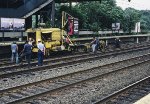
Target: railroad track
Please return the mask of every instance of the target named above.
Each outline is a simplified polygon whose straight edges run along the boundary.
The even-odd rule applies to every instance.
[[[97,54],[96,55],[94,54],[87,54],[79,55],[71,56],[60,58],[48,59],[43,62],[46,64],[46,65],[38,67],[35,66],[29,69],[25,67],[26,65],[19,66],[13,65],[15,66],[0,67],[0,80],[1,78],[5,78],[18,74],[23,74],[25,73],[37,71],[49,69],[53,68],[60,67],[67,65],[71,65],[73,64],[85,62],[85,61],[98,60],[101,58],[110,56],[115,55],[122,54],[130,52],[138,51],[142,50],[146,50],[150,48],[148,47],[143,47],[141,48],[126,50],[115,51],[110,53],[100,54],[101,55]],[[36,65],[36,62],[35,62],[33,63],[32,64],[32,65]]]
[[[44,60],[51,59],[55,59],[56,58],[57,60],[58,56],[60,59],[62,57],[63,59],[64,56],[75,56],[80,54],[85,54],[85,52],[83,53],[82,52],[78,53],[67,53],[69,52],[65,53],[65,55],[63,53],[62,55],[57,53],[58,54],[54,54],[55,56],[48,57]],[[10,58],[5,58],[7,59],[0,59],[0,67],[2,67],[10,65],[10,66],[13,65],[13,67],[15,63],[12,63]],[[32,57],[34,58],[30,61],[34,63],[35,62],[37,62],[37,58]],[[25,64],[26,66],[27,64],[25,60],[24,59],[23,61]],[[16,64],[15,66],[17,66]]]
[[[124,88],[120,89],[120,90],[113,93],[102,99],[98,99],[100,100],[93,103],[95,104],[129,104],[133,103],[131,104],[135,103],[135,102],[148,94],[149,94],[150,90],[150,76],[147,77],[142,79]]]
[[[16,63],[11,63],[10,60],[12,59],[9,58],[5,58],[7,59],[0,59],[0,69],[2,67],[6,67],[7,66],[13,67],[17,66],[18,68],[18,65],[13,65]],[[139,44],[137,45],[133,46],[135,45],[131,46],[127,46],[129,45],[126,46],[128,47],[124,46],[125,48],[122,50],[126,50],[134,48],[139,48],[145,46],[150,46],[150,44]],[[82,54],[83,55],[87,55],[90,53],[83,53],[79,52],[81,53],[70,54],[66,54],[67,56],[71,56],[76,57],[76,54],[77,56]],[[37,62],[36,60],[38,59],[33,59],[32,62],[33,62],[32,64],[33,66],[38,63]],[[54,60],[56,59],[57,61],[58,57],[49,57]],[[61,59],[62,58],[66,58],[63,56],[59,55]],[[106,53],[113,52],[111,51],[106,51]],[[27,64],[26,62],[23,66],[23,67],[27,65]],[[48,59],[47,58],[47,60],[48,60]],[[24,62],[25,62],[25,61],[24,60]],[[8,68],[9,68],[10,67],[8,67]]]
[[[0,90],[0,103],[3,104],[23,104],[29,102],[34,99],[35,99],[40,96],[46,96],[46,94],[50,94],[54,92],[58,94],[59,90],[64,89],[69,87],[73,87],[78,84],[81,84],[87,82],[91,80],[98,79],[101,77],[104,77],[110,74],[119,72],[124,70],[128,70],[128,68],[134,67],[141,64],[150,62],[150,54],[146,54],[141,56],[131,58],[129,59],[123,60],[116,62],[104,65],[91,68],[76,72],[67,74],[52,78],[44,80],[39,81],[37,82],[31,83],[24,85],[18,86],[11,88]],[[105,70],[108,68],[109,66],[109,70]],[[103,73],[102,71],[99,70],[103,70]]]

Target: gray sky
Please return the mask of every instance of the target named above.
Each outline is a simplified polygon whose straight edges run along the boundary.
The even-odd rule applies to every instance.
[[[117,5],[123,8],[124,9],[128,7],[130,7],[134,8],[138,10],[150,10],[150,0],[131,0],[129,3],[128,0],[115,0],[117,1]]]

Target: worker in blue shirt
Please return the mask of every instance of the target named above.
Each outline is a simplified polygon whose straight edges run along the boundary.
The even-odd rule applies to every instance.
[[[11,62],[13,63],[15,59],[16,64],[18,64],[18,44],[17,46],[16,42],[13,42],[11,45],[11,49],[12,53]]]
[[[22,58],[25,57],[26,57],[26,60],[28,64],[28,69],[30,66],[31,59],[32,49],[32,45],[28,43],[30,42],[26,41],[26,45],[25,43],[24,48],[22,51],[21,58],[20,57],[22,63]]]
[[[115,41],[115,47],[117,48],[121,48],[120,43],[121,42],[119,38],[116,38]]]

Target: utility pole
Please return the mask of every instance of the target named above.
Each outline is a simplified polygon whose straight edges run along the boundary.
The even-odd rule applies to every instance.
[[[72,8],[72,2],[73,1],[69,0],[69,6],[71,10]]]
[[[52,25],[51,23],[52,27],[54,27],[55,21],[55,0],[53,0],[52,5],[52,6],[51,19]]]

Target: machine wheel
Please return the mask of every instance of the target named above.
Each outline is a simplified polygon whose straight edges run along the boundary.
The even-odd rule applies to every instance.
[[[84,46],[84,50],[83,48],[84,52],[88,52],[88,47],[86,46]]]
[[[69,51],[72,51],[71,47],[69,45],[67,50]]]

